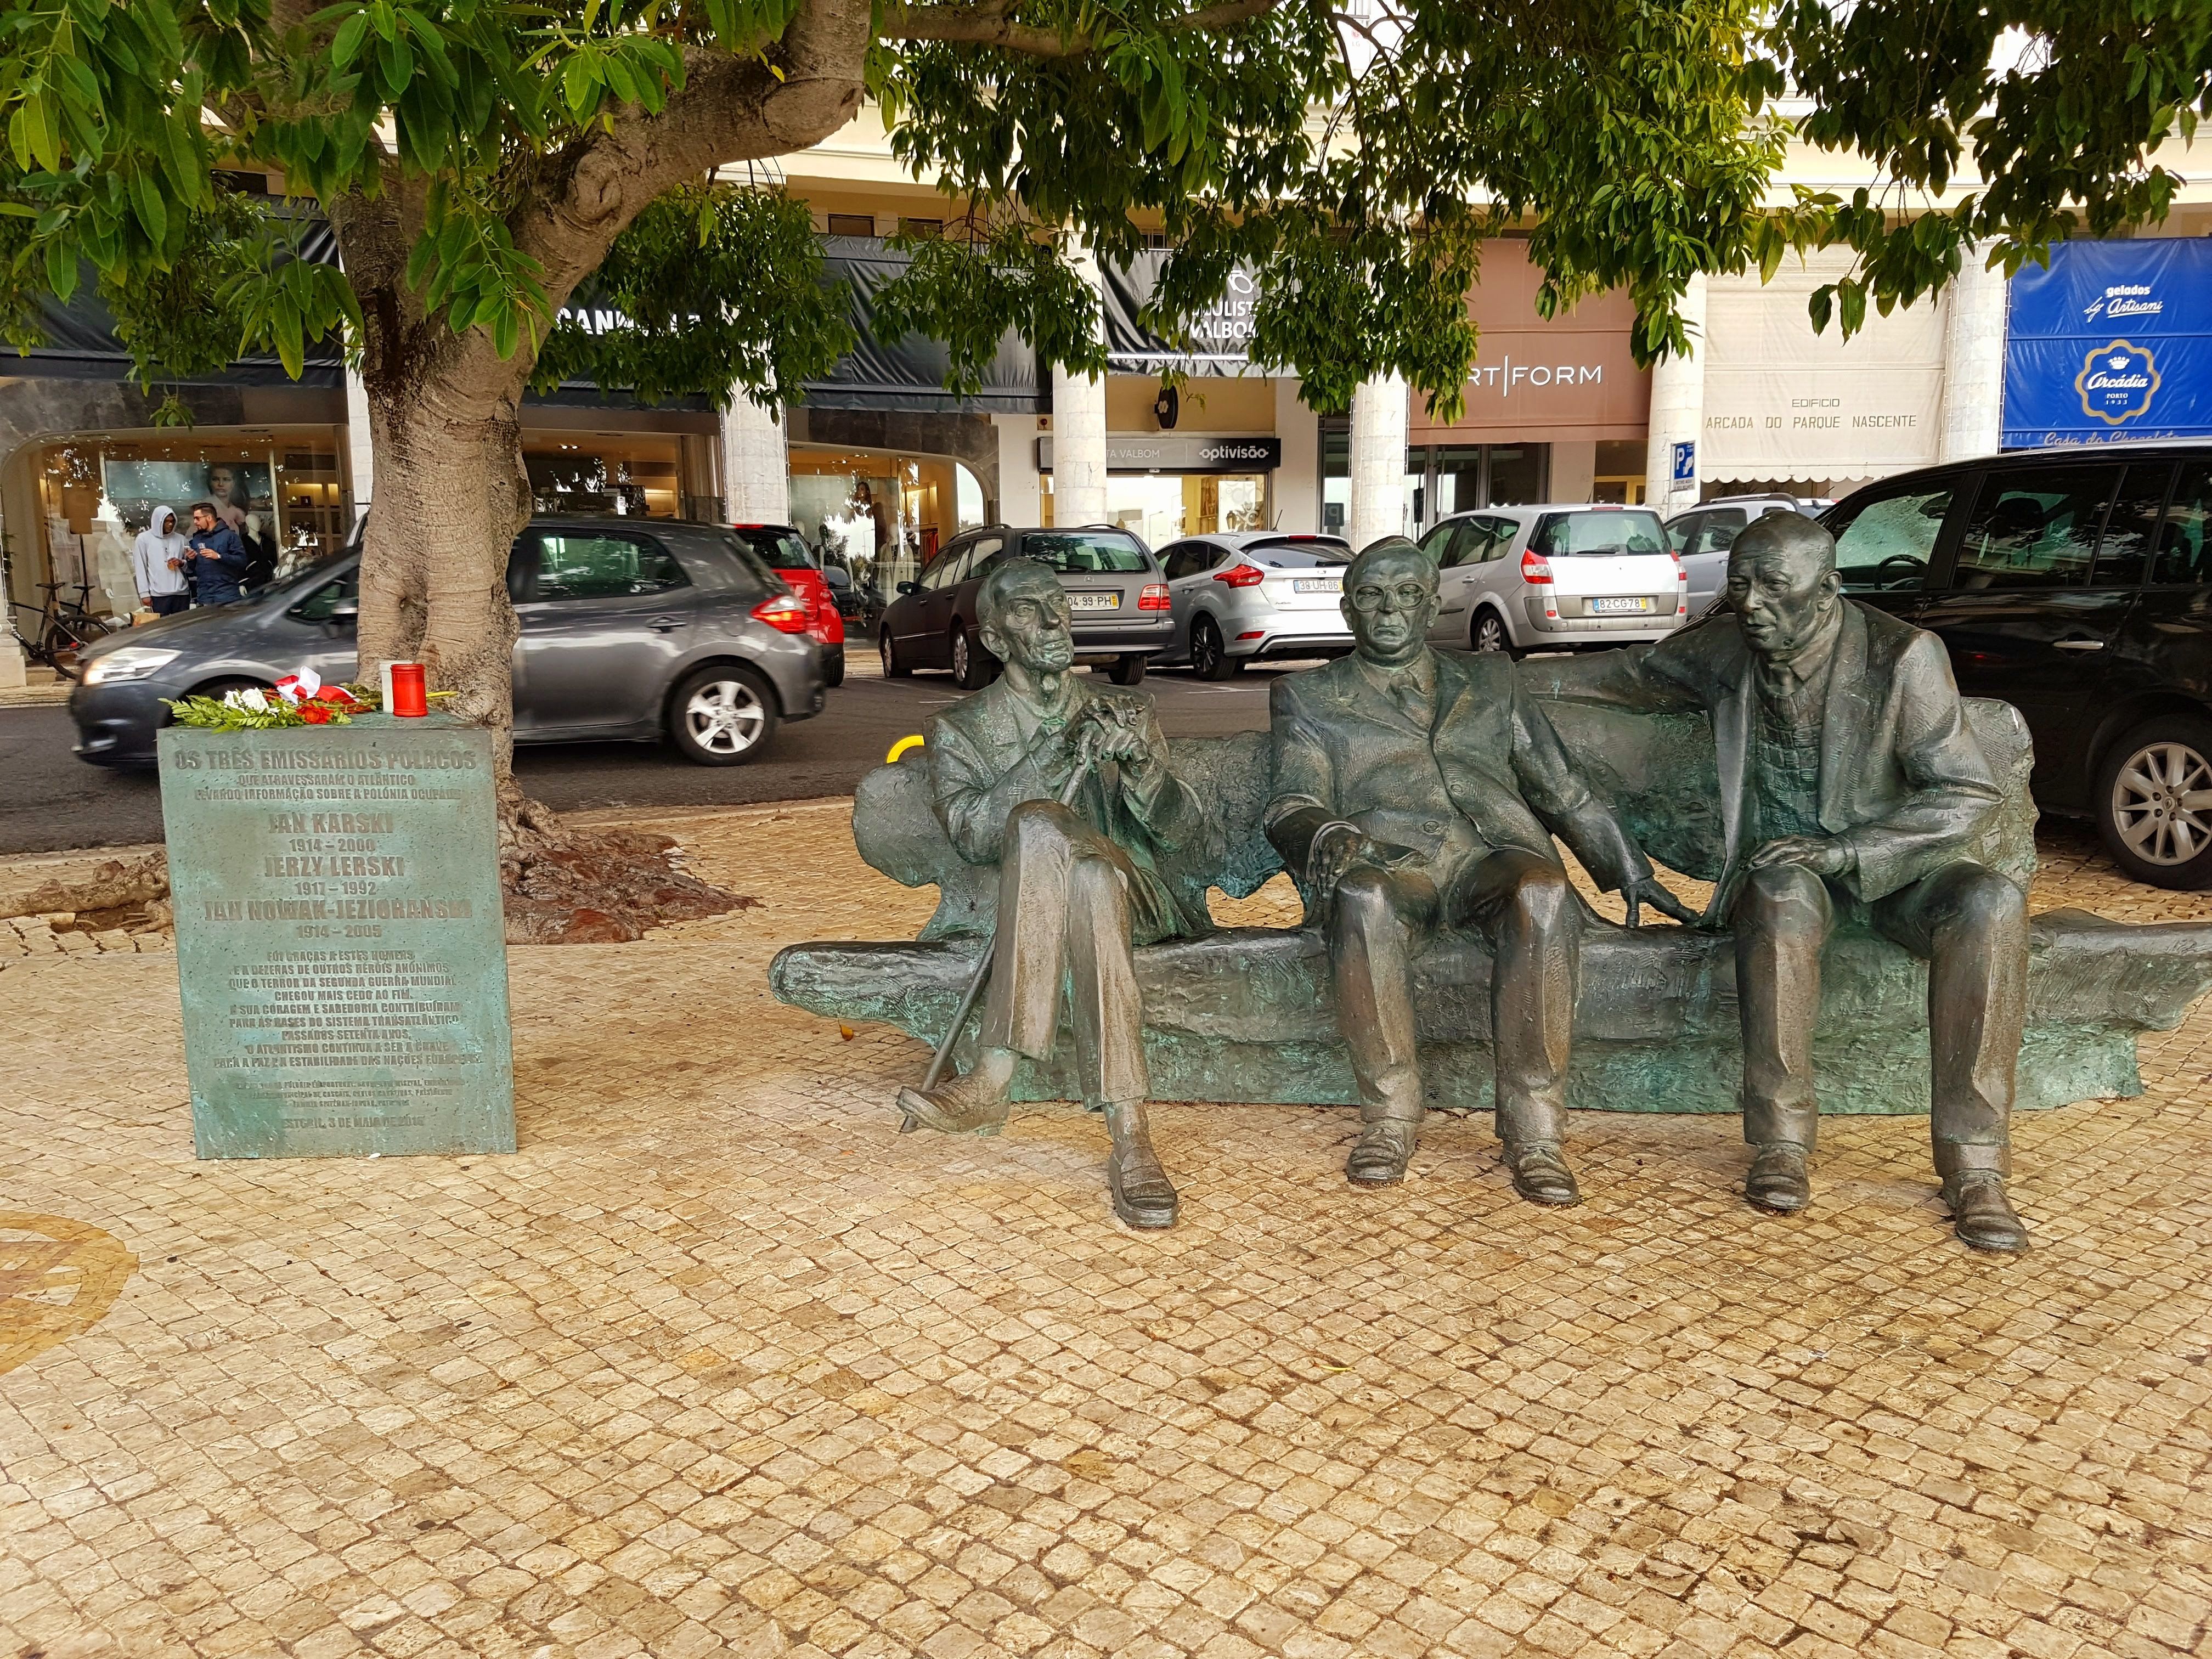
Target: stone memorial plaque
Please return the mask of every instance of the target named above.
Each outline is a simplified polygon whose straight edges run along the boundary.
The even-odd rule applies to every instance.
[[[405,720],[373,714],[347,725],[236,733],[173,726],[159,733],[159,756],[197,1155],[204,1158],[470,1153],[514,1151],[513,1071],[490,735],[441,716]]]

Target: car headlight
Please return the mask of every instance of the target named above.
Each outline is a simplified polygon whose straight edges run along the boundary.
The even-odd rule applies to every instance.
[[[149,677],[180,655],[180,651],[143,647],[125,647],[92,659],[85,667],[82,682],[88,685],[140,680]]]

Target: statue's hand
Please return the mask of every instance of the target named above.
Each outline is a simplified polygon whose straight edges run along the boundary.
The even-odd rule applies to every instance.
[[[1150,771],[1159,757],[1149,706],[1101,697],[1085,705],[1077,726],[1085,733],[1096,760],[1116,762],[1141,775]]]
[[[1346,873],[1358,866],[1388,868],[1389,861],[1382,848],[1354,826],[1346,823],[1327,826],[1314,841],[1308,855],[1308,883],[1322,898],[1331,897]]]
[[[1852,860],[1849,849],[1834,838],[1818,836],[1790,836],[1771,841],[1760,848],[1749,860],[1749,868],[1756,870],[1784,866],[1796,866],[1821,877],[1838,877],[1849,872]]]
[[[1646,902],[1685,927],[1696,927],[1699,919],[1697,914],[1680,901],[1654,878],[1648,877],[1627,889],[1624,894],[1627,907],[1627,925],[1632,928],[1640,927],[1640,907]]]

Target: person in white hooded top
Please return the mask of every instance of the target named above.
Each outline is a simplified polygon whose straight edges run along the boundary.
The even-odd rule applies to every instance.
[[[177,532],[173,511],[166,505],[155,507],[149,526],[137,537],[131,554],[136,583],[143,606],[161,617],[185,610],[191,602],[186,567],[190,556],[185,537]]]

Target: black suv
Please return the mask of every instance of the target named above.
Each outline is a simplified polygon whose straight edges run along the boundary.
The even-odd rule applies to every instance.
[[[1071,604],[1073,635],[1079,661],[1107,659],[1114,683],[1129,686],[1142,680],[1149,659],[1167,649],[1175,636],[1170,590],[1155,557],[1139,538],[1119,527],[1099,526],[1058,529],[992,526],[959,534],[923,569],[917,581],[902,582],[883,617],[878,641],[884,674],[900,678],[920,668],[948,668],[963,690],[981,689],[996,677],[1000,665],[979,639],[974,603],[982,578],[994,566],[1012,558],[1036,559],[1054,569]]]
[[[1838,542],[1838,565],[1848,592],[1942,636],[1962,693],[2004,699],[2021,709],[2034,739],[2033,795],[2045,811],[2092,817],[2116,860],[2136,878],[2172,889],[2212,887],[2212,444],[2140,443],[2017,453],[1901,474],[1855,492],[1820,515]]]

